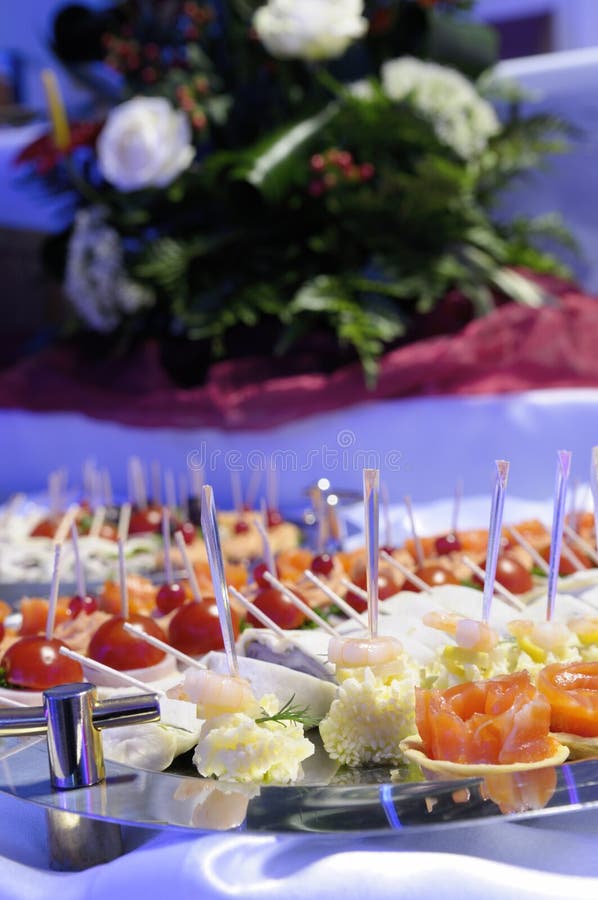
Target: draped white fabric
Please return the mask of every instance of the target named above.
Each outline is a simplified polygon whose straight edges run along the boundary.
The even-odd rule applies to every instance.
[[[3,795],[0,801],[0,900],[45,900],[50,897],[72,900],[128,900],[133,895],[152,900],[166,896],[207,900],[242,897],[246,900],[302,900],[306,897],[349,900],[401,898],[412,900],[485,898],[489,900],[542,900],[578,896],[591,897],[598,891],[598,860],[594,849],[598,812],[592,810],[573,814],[542,817],[530,823],[501,822],[379,838],[308,836],[259,836],[240,833],[182,837],[142,832],[143,844],[133,829],[126,831],[126,854],[111,862],[76,874],[48,871],[44,810]]]

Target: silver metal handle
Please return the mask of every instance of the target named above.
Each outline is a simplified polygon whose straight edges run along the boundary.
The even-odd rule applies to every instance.
[[[47,734],[51,787],[61,790],[90,786],[103,780],[105,776],[101,729],[154,721],[160,718],[159,700],[155,694],[137,695],[98,701],[96,686],[86,682],[55,686],[44,691],[44,706],[0,711],[0,734],[13,736]]]

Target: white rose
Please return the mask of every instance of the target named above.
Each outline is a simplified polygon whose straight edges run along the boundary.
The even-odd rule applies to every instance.
[[[363,17],[363,0],[268,0],[267,4],[259,8],[254,15],[253,24],[261,42],[273,56],[281,58],[299,58],[307,60],[328,59],[342,55],[352,41],[362,37],[368,26],[367,19]]]
[[[191,142],[191,131],[187,118],[183,112],[175,110],[167,99],[154,97],[137,97],[120,105],[111,111],[98,139],[98,162],[103,178],[121,191],[131,191],[151,187],[165,187],[192,163],[195,152]]]
[[[430,121],[438,138],[451,147],[461,158],[468,159],[480,153],[486,146],[489,138],[499,131],[499,121],[492,106],[478,94],[473,84],[456,70],[433,63],[427,63],[408,56],[385,62],[380,69],[383,89],[389,98],[396,101],[409,100],[420,113]]]

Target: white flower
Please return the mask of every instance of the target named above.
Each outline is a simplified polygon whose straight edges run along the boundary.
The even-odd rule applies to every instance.
[[[497,133],[500,126],[493,107],[478,94],[473,84],[456,70],[436,64],[423,62],[411,57],[403,57],[385,62],[381,68],[381,78],[384,91],[391,100],[399,101],[407,100],[431,123],[438,138],[451,147],[462,158],[469,159],[480,153],[486,146],[489,138]]]
[[[131,191],[151,187],[166,187],[191,164],[195,152],[191,142],[191,130],[186,115],[180,111],[176,111],[167,99],[154,97],[137,97],[118,106],[111,111],[99,137],[97,146],[99,167],[104,179],[120,190]]]
[[[299,58],[307,60],[328,59],[337,57],[343,54],[352,41],[362,37],[369,25],[363,15],[363,0],[268,0],[267,4],[256,11],[253,20],[254,27],[262,43],[273,56],[281,58]]]
[[[123,252],[120,235],[105,223],[103,211],[98,208],[82,209],[77,213],[68,248],[64,288],[67,296],[82,319],[95,331],[108,332],[116,327],[124,314],[131,314],[154,303],[155,299],[150,289],[130,279],[126,274],[123,263]]]

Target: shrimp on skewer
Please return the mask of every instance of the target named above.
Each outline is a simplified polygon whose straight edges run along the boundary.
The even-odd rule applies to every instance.
[[[486,623],[481,621],[466,618],[456,613],[433,611],[425,614],[423,618],[424,624],[446,633],[453,637],[459,647],[478,652],[490,652],[499,643],[500,635]]]

